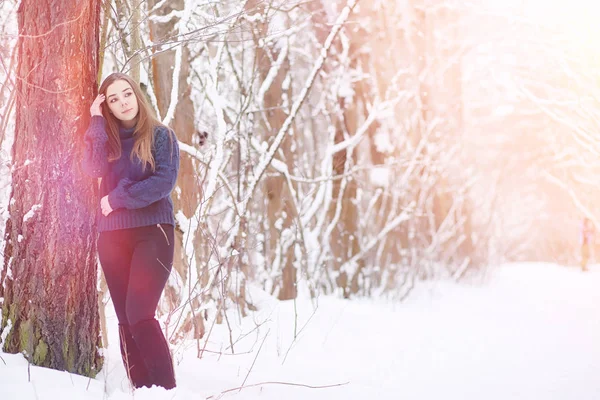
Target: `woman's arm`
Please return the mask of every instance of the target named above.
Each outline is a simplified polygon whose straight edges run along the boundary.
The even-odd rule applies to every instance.
[[[163,198],[169,196],[175,185],[179,168],[179,149],[176,138],[173,132],[161,127],[157,132],[155,140],[155,171],[152,175],[145,179],[137,182],[126,179],[121,180],[116,188],[108,194],[108,200],[110,207],[114,210],[121,208],[132,209],[136,209],[145,207]]]
[[[91,119],[90,124],[84,136],[85,147],[84,156],[82,160],[82,168],[85,173],[91,177],[96,178],[103,177],[106,173],[108,169],[108,153],[107,146],[108,136],[106,132],[105,121],[104,117],[95,115]]]

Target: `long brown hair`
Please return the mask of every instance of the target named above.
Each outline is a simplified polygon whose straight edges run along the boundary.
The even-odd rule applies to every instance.
[[[126,74],[120,73],[112,73],[103,80],[98,93],[106,95],[106,91],[109,86],[116,81],[121,80],[126,81],[130,85],[137,100],[139,109],[134,132],[134,142],[131,157],[132,161],[135,156],[142,161],[144,168],[149,165],[154,172],[155,170],[155,162],[152,152],[154,141],[154,132],[155,128],[160,126],[169,129],[157,119],[140,88],[139,84]],[[121,157],[122,150],[119,135],[119,121],[109,110],[107,100],[101,104],[103,114],[107,122],[108,130],[108,145],[109,161],[115,160]]]

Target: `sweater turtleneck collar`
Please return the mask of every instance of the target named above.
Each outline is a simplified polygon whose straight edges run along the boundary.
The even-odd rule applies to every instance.
[[[133,137],[133,134],[135,130],[135,127],[130,128],[126,128],[120,125],[119,128],[119,135],[121,139],[128,139]]]

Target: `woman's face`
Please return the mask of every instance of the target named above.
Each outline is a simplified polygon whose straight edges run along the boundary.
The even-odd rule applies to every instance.
[[[117,80],[108,86],[106,92],[106,98],[107,104],[110,110],[117,119],[120,120],[123,126],[129,128],[135,126],[139,109],[137,99],[129,83],[123,80]]]

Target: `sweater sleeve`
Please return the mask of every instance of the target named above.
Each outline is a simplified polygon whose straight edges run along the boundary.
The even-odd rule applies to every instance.
[[[104,117],[100,116],[93,116],[84,137],[85,147],[84,154],[81,165],[84,172],[91,177],[96,178],[102,177],[108,172],[108,150],[107,148],[108,136],[106,132],[105,121]]]
[[[155,171],[148,177],[140,181],[133,181],[127,178],[122,179],[114,190],[111,191],[108,196],[108,201],[111,207],[115,210],[120,208],[133,209],[143,208],[157,201],[169,196],[175,185],[179,168],[179,149],[175,135],[172,131],[165,129],[159,129],[156,134],[154,148]]]

